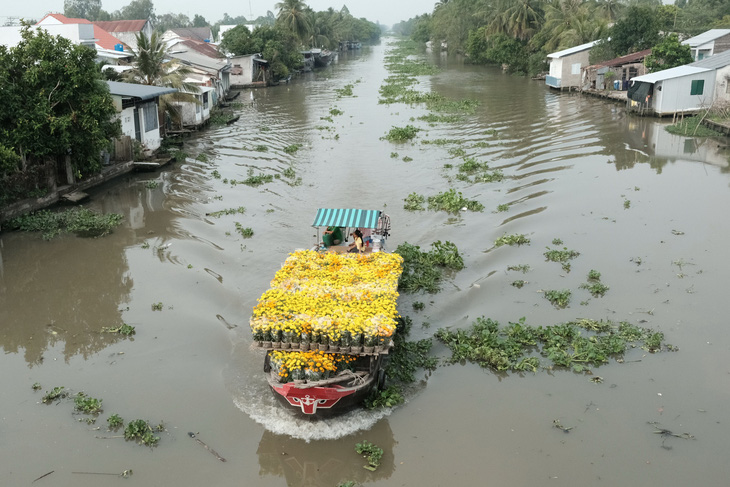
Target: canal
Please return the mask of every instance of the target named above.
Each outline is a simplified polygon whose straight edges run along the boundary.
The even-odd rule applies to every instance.
[[[431,53],[424,57],[441,68],[438,74],[418,77],[418,91],[437,93],[450,100],[478,100],[477,108],[457,122],[431,124],[418,118],[430,113],[423,105],[381,104],[379,91],[389,73],[383,60],[395,41],[385,38],[382,44],[341,55],[338,64],[273,88],[241,92],[234,109],[241,119],[231,125],[213,126],[184,140],[185,160],[161,172],[133,174],[91,191],[90,208],[124,215],[124,223],[110,236],[88,240],[66,235],[47,242],[32,234],[0,233],[0,367],[4,392],[0,397],[0,485],[116,486],[119,473],[132,471],[128,485],[331,486],[350,480],[369,485],[607,485],[725,485],[730,474],[727,460],[730,384],[727,284],[730,192],[727,139],[690,139],[668,134],[665,121],[630,116],[620,105],[576,94],[558,94],[538,82]],[[390,249],[405,241],[427,249],[437,240],[454,242],[464,257],[465,269],[447,276],[438,294],[400,296],[399,312],[413,319],[412,339],[429,338],[440,328],[467,328],[477,317],[546,326],[581,318],[623,321],[661,331],[677,351],[652,354],[638,348],[588,374],[546,368],[533,373],[495,373],[471,363],[447,365],[448,350],[437,342],[433,349],[443,364],[407,390],[407,403],[387,412],[358,411],[323,423],[291,419],[274,400],[262,375],[262,355],[250,349],[249,313],[290,250],[314,245],[313,219],[318,207],[383,208],[393,221]],[[486,207],[482,212],[405,211],[404,200],[411,192],[430,197],[452,188]],[[125,441],[105,421],[111,414],[164,426],[157,446],[150,448]],[[44,393],[58,387],[102,399],[104,411],[93,424],[66,398],[42,404]],[[501,182],[464,181],[455,169],[468,157],[504,174]],[[374,473],[364,469],[354,445],[366,439],[384,449],[382,464]],[[391,128],[409,125],[422,129],[411,142],[393,143],[383,138]],[[547,247],[578,251],[568,270],[544,258]],[[580,287],[594,269],[610,289],[600,298]],[[544,297],[547,290],[571,290],[570,305],[559,310]],[[528,236],[529,245],[495,247],[494,241],[507,233]],[[131,338],[103,331],[125,323],[136,328]],[[507,269],[529,265],[527,273]]]

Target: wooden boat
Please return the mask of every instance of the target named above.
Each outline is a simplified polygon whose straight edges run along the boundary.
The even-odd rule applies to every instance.
[[[396,317],[397,281],[401,271],[402,257],[385,252],[385,241],[390,231],[389,217],[378,210],[342,209],[325,209],[318,210],[313,225],[317,230],[318,244],[311,250],[293,252],[272,280],[271,288],[261,296],[251,319],[255,349],[265,350],[264,371],[269,385],[280,402],[294,413],[310,418],[328,417],[358,407],[375,389],[384,387],[387,367],[393,345]],[[320,231],[329,227],[344,227],[346,236],[356,229],[369,230],[368,244],[362,253],[350,253],[348,245],[323,246],[319,239]]]

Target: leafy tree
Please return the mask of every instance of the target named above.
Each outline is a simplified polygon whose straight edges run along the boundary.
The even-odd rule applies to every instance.
[[[228,13],[224,13],[223,18],[217,24],[224,25],[238,25],[245,24],[248,20],[243,16],[231,17]]]
[[[648,7],[636,5],[632,5],[627,9],[625,17],[617,21],[610,29],[609,34],[611,47],[616,55],[620,56],[650,48],[659,42],[659,27],[655,13],[655,9]]]
[[[275,5],[279,12],[277,18],[286,28],[297,36],[301,43],[308,39],[311,28],[311,24],[305,3],[300,0],[283,0]]]
[[[64,0],[64,15],[71,18],[83,18],[91,21],[100,20],[101,6],[101,0]]]
[[[141,84],[175,88],[178,92],[160,96],[160,113],[169,116],[174,123],[179,123],[181,115],[176,107],[180,102],[196,102],[195,97],[190,93],[198,93],[199,89],[197,85],[185,81],[191,70],[176,59],[169,56],[167,44],[162,40],[161,35],[155,30],[149,39],[143,32],[136,35],[137,47],[133,52],[133,69],[124,72],[125,81]],[[164,119],[161,115],[160,120]]]
[[[209,26],[209,25],[208,21],[202,16],[196,14],[193,19],[192,23],[193,27],[205,27]]]
[[[431,37],[431,17],[429,14],[425,14],[419,17],[416,17],[415,24],[410,35],[411,39],[417,42],[425,43],[429,41]]]
[[[117,11],[112,14],[115,20],[147,20],[154,21],[155,19],[154,6],[152,0],[132,0],[128,5]]]
[[[667,36],[658,44],[652,48],[652,53],[647,57],[646,62],[647,69],[651,72],[667,69],[689,63],[693,61],[690,46],[681,44],[677,35],[673,33]]]
[[[181,13],[179,14],[168,13],[157,17],[155,24],[155,30],[162,33],[170,29],[191,27],[192,23],[187,15]]]
[[[260,46],[259,43],[255,42],[252,35],[247,26],[243,25],[237,25],[237,26],[224,32],[220,47],[222,51],[237,55],[247,55],[257,53]]]
[[[73,44],[67,39],[52,36],[43,30],[36,30],[26,26],[21,31],[22,39],[18,45],[10,49],[0,45],[0,91],[3,95],[3,102],[0,108],[0,147],[1,171],[5,171],[4,177],[11,177],[8,171],[28,174],[37,171],[47,160],[57,164],[69,154],[76,177],[83,178],[101,169],[100,152],[109,146],[110,140],[120,134],[119,122],[113,119],[116,112],[108,87],[102,80],[95,61],[96,51],[87,47]],[[7,180],[0,185],[7,192]]]
[[[301,67],[301,58],[299,40],[295,34],[285,29],[281,25],[275,26],[262,25],[249,32],[246,26],[240,25],[225,32],[221,44],[223,50],[234,55],[243,55],[259,53],[268,61],[273,79],[287,78],[291,70]]]

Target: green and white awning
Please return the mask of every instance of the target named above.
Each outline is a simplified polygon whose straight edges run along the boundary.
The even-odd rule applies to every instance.
[[[377,228],[378,219],[381,213],[381,210],[345,209],[336,209],[320,208],[318,211],[312,226],[317,227],[329,227],[327,226],[358,228],[368,228],[372,229]]]

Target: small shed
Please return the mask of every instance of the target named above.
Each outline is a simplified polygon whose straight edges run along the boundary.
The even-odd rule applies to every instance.
[[[230,77],[231,88],[242,88],[259,85],[266,86],[267,78],[268,61],[262,58],[260,53],[230,57],[231,68]]]
[[[651,114],[659,116],[666,116],[681,113],[691,113],[696,112],[712,103],[716,70],[688,65],[681,66],[636,77],[632,79],[627,93],[629,109],[638,111],[644,114]]]
[[[584,44],[560,51],[548,54],[549,67],[549,74],[546,78],[546,85],[552,88],[563,90],[577,89],[581,86],[582,70],[583,67],[589,65],[589,50],[599,41],[595,41]]]
[[[107,81],[121,124],[122,132],[141,143],[149,151],[154,151],[160,147],[161,139],[158,114],[159,98],[162,95],[177,92],[175,88],[162,87],[120,82]]]
[[[682,41],[682,44],[687,45],[691,48],[692,56],[695,61],[699,61],[708,57],[730,50],[730,29],[711,29],[703,33]]]

